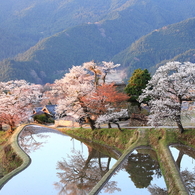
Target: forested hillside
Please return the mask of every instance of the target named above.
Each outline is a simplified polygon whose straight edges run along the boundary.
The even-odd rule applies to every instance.
[[[92,23],[97,22],[105,18],[110,19],[109,15],[113,16],[112,12],[116,12],[117,9],[122,10],[129,6],[128,4],[134,4],[134,1],[130,0],[100,0],[96,1],[86,0],[30,0],[7,0],[5,1],[1,1],[0,6],[0,34],[3,39],[0,39],[0,50],[3,52],[0,52],[0,60],[7,57],[12,57],[18,53],[22,52],[28,49],[42,39],[51,36],[68,28],[82,24],[87,23]]]
[[[157,66],[164,64],[166,61],[177,60],[182,62],[187,61],[194,61],[195,38],[194,34],[195,30],[195,17],[172,25],[165,26],[161,29],[155,30],[147,35],[142,37],[134,43],[128,48],[114,57],[113,60],[121,63],[123,67],[127,68],[127,72],[131,72],[138,67],[142,68],[146,68],[154,72]]]
[[[166,44],[161,49],[165,50],[162,56],[160,51],[156,52],[151,64],[150,58],[151,54],[144,51],[145,57],[139,57],[137,53],[133,58],[135,62],[132,62],[132,57],[139,49],[142,54],[142,47],[138,44],[144,41],[146,37],[152,37],[153,44],[150,45],[155,48],[158,45],[160,40],[157,35],[164,36],[163,32],[160,34],[164,26],[176,23],[189,18],[195,17],[195,1],[191,0],[182,1],[178,0],[143,0],[101,0],[96,2],[89,0],[44,0],[40,1],[36,0],[18,0],[17,3],[13,0],[2,1],[0,8],[0,23],[1,25],[0,32],[2,39],[0,39],[0,59],[3,59],[0,63],[0,81],[6,81],[12,79],[25,79],[32,82],[39,83],[53,82],[56,78],[60,78],[63,73],[73,65],[79,65],[87,61],[93,60],[98,61],[107,60],[114,60],[114,62],[120,63],[131,72],[132,68],[137,68],[141,67],[146,68],[153,66],[165,59],[166,53]],[[182,45],[178,43],[179,47],[177,52],[172,52],[169,58],[174,58],[172,54],[179,55],[179,51],[184,52],[188,49],[193,49],[192,44],[188,46],[186,42],[185,50]],[[168,48],[172,43],[172,37],[167,42]],[[192,27],[183,25],[180,30]],[[189,35],[184,32],[184,38]],[[8,57],[13,59],[4,59]],[[16,57],[12,57],[19,53]],[[150,36],[145,34],[150,33]],[[150,50],[148,45],[148,52]],[[162,29],[153,31],[160,28]],[[147,61],[144,62],[143,58]]]

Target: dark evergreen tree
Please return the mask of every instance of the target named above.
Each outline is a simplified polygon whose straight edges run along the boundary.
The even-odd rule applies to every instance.
[[[156,159],[157,159],[156,155],[153,151],[147,150],[144,151],[146,152],[145,154],[141,153],[132,153],[128,158],[127,164],[125,168],[126,170],[129,174],[129,178],[133,181],[135,186],[138,188],[147,188],[150,184],[155,174],[158,178],[159,177],[163,176],[161,174],[159,165]],[[150,154],[153,154],[155,158],[155,159],[152,158]],[[148,155],[147,153],[148,151]]]
[[[130,78],[127,85],[125,89],[125,91],[130,97],[129,101],[133,104],[131,105],[136,105],[140,106],[140,103],[138,101],[138,97],[142,94],[142,90],[145,89],[146,86],[148,82],[151,78],[150,74],[147,69],[142,70],[142,69],[138,68],[140,69],[136,69]],[[147,99],[146,99],[142,102],[145,103],[149,100]]]

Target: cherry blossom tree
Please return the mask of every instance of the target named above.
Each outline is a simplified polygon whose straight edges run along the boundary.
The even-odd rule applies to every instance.
[[[101,115],[106,114],[113,112],[120,111],[122,106],[121,104],[129,98],[126,94],[118,92],[116,89],[116,85],[115,87],[113,83],[109,83],[111,84],[103,84],[97,87],[97,89],[88,96],[84,96],[82,99],[83,104],[84,104],[90,109],[90,113],[97,117]]]
[[[115,72],[115,68],[119,67],[121,65],[119,64],[115,64],[112,62],[108,62],[104,61],[103,60],[101,64],[96,63],[93,61],[89,61],[91,62],[86,62],[83,64],[84,68],[87,68],[85,69],[89,70],[94,73],[94,80],[95,86],[98,86],[100,78],[104,85],[106,82],[106,76],[110,73],[111,73]]]
[[[109,114],[109,113],[102,115],[99,116],[96,121],[96,125],[100,126],[102,124],[106,123],[108,124],[108,128],[111,128],[111,123],[112,123],[116,124],[119,130],[122,131],[122,130],[118,122],[120,118],[127,118],[129,117],[127,109],[121,109],[121,110],[117,112],[113,112]]]
[[[124,94],[120,93],[119,94],[116,90],[113,84],[107,85],[103,82],[99,82],[101,78],[99,75],[104,74],[103,71],[104,71],[103,67],[105,67],[106,71],[109,67],[104,66],[98,67],[97,64],[93,62],[84,63],[83,66],[73,66],[70,70],[70,72],[65,74],[63,78],[55,81],[55,84],[53,89],[53,93],[57,93],[63,98],[58,101],[56,111],[56,117],[60,118],[65,115],[69,115],[73,116],[77,119],[84,118],[88,121],[92,130],[96,128],[95,125],[95,121],[100,114],[105,114],[107,109],[112,105],[113,106],[115,102],[120,102],[129,97]],[[115,65],[111,64],[108,69],[115,68]]]
[[[163,66],[159,67],[154,75],[147,85],[147,86],[143,91],[142,95],[139,97],[139,101],[141,101],[149,96],[150,98],[149,104],[151,108],[150,113],[149,122],[152,126],[156,126],[164,124],[165,119],[175,121],[181,133],[185,130],[181,122],[181,114],[182,102],[186,101],[190,101],[194,100],[195,96],[195,64],[188,62],[182,63],[174,61],[175,62],[169,62]]]
[[[2,124],[6,124],[10,125],[12,132],[18,123],[25,121],[28,120],[28,119],[32,113],[31,110],[33,105],[35,105],[42,99],[41,86],[27,83],[25,80],[15,80],[17,81],[1,82],[0,85],[0,123]]]
[[[82,101],[90,110],[90,112],[94,117],[96,121],[96,125],[100,126],[100,124],[104,123],[108,123],[108,124],[111,129],[111,122],[116,124],[117,125],[119,130],[122,131],[119,124],[117,122],[119,118],[126,118],[128,114],[127,110],[124,110],[126,109],[120,110],[124,107],[121,104],[129,98],[126,94],[118,92],[115,87],[113,83],[109,84],[104,84],[100,86],[97,87],[96,91],[89,96],[84,97]]]
[[[53,94],[52,92],[52,88],[54,85],[55,84],[46,83],[43,87],[43,91],[42,89],[43,94],[43,98],[41,102],[40,101],[40,105],[44,106],[47,105],[56,105],[57,101],[61,98],[62,98],[64,97],[60,97],[56,94]]]
[[[64,98],[59,100],[57,104],[56,113],[56,117],[59,118],[63,117],[64,115],[65,114],[73,116],[77,119],[84,117],[86,117],[89,121],[91,125],[91,128],[94,129],[93,121],[92,121],[91,117],[88,112],[87,107],[83,104],[82,99],[84,97],[91,94],[95,89],[94,85],[93,84],[93,78],[94,77],[89,74],[88,73],[83,66],[73,66],[69,73],[66,73],[64,77],[62,79],[55,81],[55,86],[53,89],[54,93],[58,93],[60,95],[64,97]]]
[[[103,66],[102,69],[103,75],[102,73],[102,78],[104,85],[106,82],[106,76],[110,73],[111,74],[115,72],[115,68],[119,67],[121,65],[119,64],[115,64],[112,62],[110,62],[102,61]]]
[[[100,78],[101,73],[102,75],[102,71],[101,68],[97,65],[98,64],[93,61],[89,61],[91,62],[87,62],[83,63],[83,67],[88,70],[92,72],[94,75],[94,82],[95,86],[98,86]]]

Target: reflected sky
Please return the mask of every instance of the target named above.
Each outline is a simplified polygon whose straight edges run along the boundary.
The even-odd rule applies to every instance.
[[[54,130],[41,128],[35,128],[35,131],[31,131],[31,127],[26,130],[21,137],[20,142],[21,145],[31,158],[33,162],[27,168],[7,182],[0,192],[1,195],[53,195],[62,194],[87,195],[98,182],[101,178],[116,162],[116,160],[92,148],[92,147]],[[105,185],[100,194],[106,194],[110,193],[115,194],[124,194],[143,195],[152,194],[148,191],[148,187],[157,186],[159,190],[166,188],[163,177],[161,175],[156,155],[153,150],[141,149],[133,152],[124,162],[117,171]]]
[[[69,153],[73,150],[79,150],[83,155],[87,156],[88,152],[86,146],[82,144],[82,146],[80,141],[74,140],[70,137],[62,134],[51,132],[42,132],[44,133],[33,134],[33,141],[30,142],[39,143],[42,145],[36,150],[31,150],[29,154],[32,160],[30,166],[7,182],[0,192],[1,195],[40,195],[44,194],[47,195],[54,194],[58,194],[58,190],[55,188],[54,183],[58,181],[59,179],[56,173],[57,172],[56,167],[58,161],[62,160],[62,158],[66,158]]]
[[[90,146],[54,130],[46,128],[32,126],[27,128],[22,133],[19,138],[19,142],[24,151],[29,155],[32,161],[30,165],[20,173],[15,176],[4,185],[0,192],[1,195],[47,195],[68,194],[81,195],[88,194],[91,190],[108,170],[112,167],[116,160],[94,149]]]
[[[186,146],[180,145],[172,145],[174,146],[170,146],[170,149],[176,164],[177,165],[185,185],[189,192],[189,194],[195,194],[195,156],[195,150],[192,148]]]
[[[195,165],[195,159],[191,157],[184,153],[181,160],[180,167],[180,171],[182,171],[186,169],[190,171],[194,171]],[[176,161],[179,155],[180,150],[179,150],[173,146],[170,146],[170,149],[174,159]],[[188,150],[190,149],[186,147],[185,149]]]

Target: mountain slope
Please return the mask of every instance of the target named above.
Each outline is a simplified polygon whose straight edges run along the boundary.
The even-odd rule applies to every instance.
[[[179,23],[163,27],[163,28],[154,31],[145,36],[142,37],[131,45],[131,46],[115,56],[113,59],[114,62],[120,62],[125,69],[126,67],[129,73],[138,68],[145,68],[150,69],[150,67],[154,67],[156,64],[161,63],[161,61],[165,62],[167,60],[172,60],[176,55],[182,54],[191,49],[195,49],[195,18],[191,18],[193,19],[188,19]],[[183,60],[188,59],[183,56]],[[175,58],[178,59],[180,58]]]
[[[163,26],[181,21],[195,16],[195,0],[185,0],[187,1],[179,0],[143,0],[100,0],[96,1],[86,0],[28,0],[7,0],[5,1],[1,1],[0,12],[1,39],[0,40],[0,60],[11,57],[28,49],[42,39],[51,36],[68,28],[86,23],[94,23],[100,21],[108,21],[109,25],[113,25],[113,28],[108,27],[110,31],[118,31],[115,35],[123,37],[123,33],[128,33],[121,28],[121,24],[118,28],[118,21],[125,26],[130,20],[134,26],[143,25],[143,28],[137,32],[141,32],[136,36],[135,32],[133,39],[138,39],[140,34],[146,34],[155,29]],[[116,20],[116,23],[109,23],[109,20]],[[146,23],[150,27],[146,29]],[[4,39],[10,40],[6,43]],[[134,27],[132,31],[136,30]],[[128,17],[124,17],[125,14]]]
[[[99,22],[94,22],[73,27],[41,40],[34,46],[24,53],[19,55],[12,60],[5,60],[0,63],[0,81],[6,81],[12,79],[19,79],[24,78],[29,81],[39,83],[53,82],[55,78],[58,78],[73,65],[79,65],[87,61],[94,60],[99,61],[106,60],[110,60],[115,56],[114,60],[122,64],[126,67],[125,61],[129,61],[125,50],[121,55],[116,55],[120,52],[124,50],[128,47],[135,41],[146,34],[165,25],[177,22],[195,15],[193,9],[195,6],[195,1],[189,0],[187,4],[183,1],[173,0],[171,2],[168,0],[147,0],[143,1],[139,0],[116,0],[100,1],[93,3],[89,0],[85,0],[81,3],[77,0],[58,1],[50,0],[37,1],[37,0],[30,1],[20,0],[21,4],[20,12],[21,18],[16,18],[13,20],[11,16],[7,18],[12,21],[19,22],[15,25],[8,26],[8,31],[15,27],[15,32],[19,34],[24,40],[27,36],[35,42],[40,38],[40,31],[42,37],[65,28],[65,15],[69,13],[68,22],[76,24],[71,18],[73,13],[80,13],[77,22],[87,21],[89,18],[88,16],[94,12],[97,17],[92,17],[91,21],[95,21],[99,18]],[[60,12],[60,8],[64,8],[64,12],[68,9],[68,13]],[[55,13],[50,10],[53,5]],[[38,22],[39,14],[43,15]],[[44,22],[46,17],[48,15],[48,21]],[[25,45],[31,42],[26,40]],[[49,3],[43,8],[44,3]],[[84,12],[88,15],[85,19]],[[26,25],[29,20],[31,24]],[[58,13],[62,17],[57,17]],[[136,43],[131,47],[136,47]],[[39,9],[35,6],[39,5]],[[3,26],[5,27],[6,21]],[[23,27],[24,29],[18,27]]]
[[[133,0],[100,0],[96,1],[86,0],[40,0],[7,0],[5,1],[1,1],[0,12],[0,25],[2,30],[1,37],[9,37],[10,43],[5,43],[4,39],[0,39],[0,50],[4,51],[3,56],[0,52],[0,60],[6,57],[12,57],[18,53],[23,52],[30,47],[34,45],[40,40],[47,37],[71,27],[86,23],[92,23],[101,20],[117,9],[121,8],[127,2],[131,2]],[[6,46],[6,50],[4,50]]]

